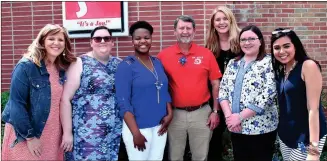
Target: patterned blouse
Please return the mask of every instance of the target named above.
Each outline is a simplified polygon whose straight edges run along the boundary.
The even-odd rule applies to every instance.
[[[245,61],[243,57],[240,61],[231,60],[228,64],[220,85],[219,94],[219,102],[225,100],[229,100],[229,106],[231,107],[232,113],[239,113],[244,109],[248,108],[256,112],[256,115],[250,118],[242,120],[242,134],[250,135],[254,135],[267,133],[276,130],[278,123],[277,98],[277,94],[274,75],[270,56],[266,55],[262,60],[250,62],[246,67],[244,67]]]

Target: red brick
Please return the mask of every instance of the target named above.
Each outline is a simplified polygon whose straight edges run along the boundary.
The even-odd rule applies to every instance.
[[[255,22],[268,22],[268,19],[266,18],[255,18]]]
[[[53,5],[53,3],[49,1],[39,2],[35,1],[37,2],[32,2],[33,4],[33,6],[40,6],[49,5]]]
[[[150,20],[159,20],[160,14],[161,13],[153,11],[151,12],[139,12],[139,16],[142,17],[142,16],[149,17],[155,17]]]
[[[326,26],[326,22],[315,22],[314,25],[317,26]]]
[[[184,5],[183,8],[184,8],[184,12],[187,11],[193,11],[191,10],[195,11],[198,10],[202,10],[203,13],[204,11],[204,6],[202,5]]]
[[[303,22],[302,25],[305,26],[313,26],[315,24],[308,22]]]
[[[289,8],[289,5],[287,4],[277,4],[276,3],[275,8]],[[284,9],[283,10],[284,12]]]
[[[139,6],[155,6],[159,5],[159,2],[149,2],[139,1]]]
[[[282,13],[294,13],[294,9],[282,9]]]
[[[262,4],[262,8],[267,8],[268,9],[275,8],[275,5],[269,4]]]
[[[280,9],[269,9],[269,13],[281,13],[283,11]]]
[[[31,2],[12,2],[12,6],[10,7],[19,8],[30,6],[29,7],[31,6]]]
[[[307,30],[319,30],[319,26],[311,26],[307,28],[309,29]]]
[[[314,43],[326,43],[326,40],[314,40]]]
[[[315,4],[314,3],[313,8],[326,8],[326,4]]]

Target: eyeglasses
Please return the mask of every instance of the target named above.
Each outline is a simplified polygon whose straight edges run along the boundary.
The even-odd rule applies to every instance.
[[[260,39],[258,38],[248,37],[250,38],[245,39],[247,38],[244,38],[240,39],[240,43],[246,43],[248,41],[250,43],[254,42],[256,39]]]
[[[272,35],[276,35],[280,33],[288,33],[292,30],[290,29],[283,29],[285,30],[280,30],[274,31],[273,30]]]
[[[106,36],[104,37],[93,37],[92,39],[97,43],[103,42],[101,41],[104,40],[104,42],[108,42],[112,40],[112,37],[110,36]]]

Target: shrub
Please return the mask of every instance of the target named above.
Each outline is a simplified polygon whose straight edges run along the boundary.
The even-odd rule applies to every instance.
[[[4,108],[5,108],[6,103],[8,102],[9,97],[9,93],[7,90],[6,92],[2,92],[1,95],[1,113],[2,113]]]
[[[7,90],[6,92],[2,92],[1,95],[1,113],[2,113],[4,108],[5,108],[6,103],[8,102],[9,97],[9,93]],[[3,140],[2,140],[4,133],[4,123],[5,122],[1,121],[1,145],[2,143]]]
[[[326,92],[322,92],[321,97],[322,102],[322,106],[326,109],[327,109],[327,90]]]

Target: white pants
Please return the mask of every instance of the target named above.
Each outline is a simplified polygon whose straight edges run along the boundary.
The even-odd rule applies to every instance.
[[[151,128],[140,129],[141,134],[146,138],[147,142],[145,142],[146,149],[142,151],[140,151],[136,148],[134,148],[133,136],[124,120],[123,124],[122,131],[123,142],[124,141],[129,160],[133,161],[136,160],[162,160],[166,143],[167,137],[167,132],[161,136],[158,135],[158,132],[161,126],[161,125],[156,126]]]

